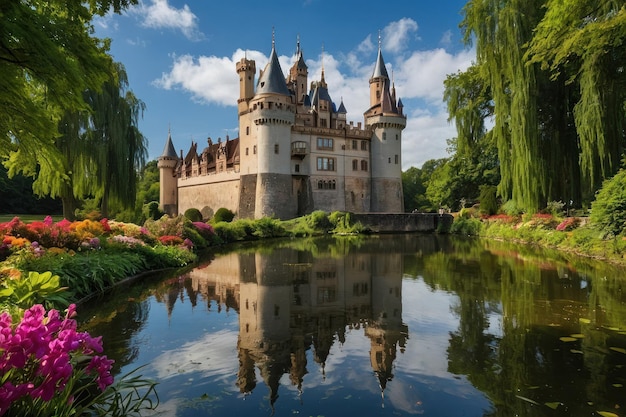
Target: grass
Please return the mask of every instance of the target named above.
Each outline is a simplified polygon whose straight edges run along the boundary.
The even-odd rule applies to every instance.
[[[34,221],[43,221],[46,215],[38,214],[0,214],[0,223],[9,222],[15,217],[19,217],[22,221],[26,223]],[[63,215],[51,215],[52,219],[57,222],[63,219]]]

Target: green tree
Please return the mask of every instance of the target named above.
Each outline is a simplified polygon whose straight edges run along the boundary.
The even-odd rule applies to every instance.
[[[145,104],[130,91],[126,72],[122,64],[117,63],[110,78],[99,91],[88,91],[86,95],[86,101],[92,109],[87,132],[87,140],[93,151],[97,169],[95,174],[99,192],[96,195],[101,198],[101,214],[106,217],[109,213],[109,202],[111,197],[124,208],[134,207],[136,195],[137,173],[143,168],[147,154],[147,147],[145,138],[138,129],[138,122],[145,109]]]
[[[33,187],[38,195],[54,194],[50,192],[51,186],[60,188],[68,179],[63,156],[56,145],[60,119],[68,112],[86,110],[82,93],[88,89],[98,90],[110,74],[112,59],[108,53],[109,41],[93,37],[92,18],[97,15],[102,16],[111,11],[119,13],[138,0],[92,0],[86,1],[68,0],[14,0],[0,2],[0,92],[0,159],[7,160],[10,178],[19,172],[36,178]]]
[[[624,109],[626,78],[623,68],[626,55],[624,44],[626,37],[626,2],[622,0],[546,0],[545,5],[546,13],[537,26],[527,52],[530,63],[537,63],[550,73],[551,80],[562,85],[564,89],[574,89],[576,94],[566,110],[572,114],[578,142],[572,141],[569,146],[580,150],[580,168],[585,195],[592,197],[604,179],[612,176],[619,168],[624,149],[625,114]]]
[[[465,7],[462,25],[467,43],[476,41],[478,78],[486,82],[493,99],[495,122],[492,132],[498,151],[501,179],[498,189],[500,196],[529,212],[534,212],[546,206],[548,201],[573,201],[578,207],[591,201],[602,180],[614,174],[618,168],[624,145],[624,83],[626,75],[623,70],[624,40],[626,33],[624,0],[594,0],[469,0]],[[466,129],[460,129],[460,138]]]

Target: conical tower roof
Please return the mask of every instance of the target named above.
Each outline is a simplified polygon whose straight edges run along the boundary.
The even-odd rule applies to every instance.
[[[379,46],[378,52],[378,56],[376,62],[376,63],[372,77],[373,78],[383,77],[388,79],[389,78],[388,74],[383,58],[381,49]]]
[[[178,156],[174,147],[171,137],[171,132],[168,132],[168,138],[167,140],[162,154],[161,157],[166,158],[177,158]]]
[[[267,93],[280,94],[289,96],[290,94],[275,49],[273,41],[272,45],[272,49],[269,61],[258,80],[256,94],[262,94]]]

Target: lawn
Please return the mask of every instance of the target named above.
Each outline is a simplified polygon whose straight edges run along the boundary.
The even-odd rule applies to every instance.
[[[15,217],[19,217],[22,221],[26,223],[34,221],[43,221],[46,215],[40,214],[0,214],[0,223],[9,222]],[[51,215],[52,219],[57,222],[63,219],[63,215]]]

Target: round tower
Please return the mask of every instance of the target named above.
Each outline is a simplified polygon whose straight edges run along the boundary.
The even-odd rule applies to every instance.
[[[370,152],[371,170],[371,212],[404,213],[404,203],[402,185],[402,168],[401,153],[402,131],[406,126],[406,117],[403,113],[400,99],[396,104],[395,97],[395,88],[390,92],[390,82],[383,58],[379,42],[378,55],[373,74],[370,80],[370,107],[364,114],[365,125],[372,129]]]
[[[271,56],[269,62],[259,77],[256,94],[250,102],[251,117],[256,131],[257,169],[256,189],[254,218],[273,217],[285,219],[296,217],[297,211],[297,199],[294,195],[291,172],[291,128],[295,120],[295,108],[276,54],[273,41]]]
[[[249,107],[248,106],[249,101],[254,95],[254,80],[256,69],[255,61],[242,58],[236,65],[236,70],[239,76],[240,93],[238,101],[238,111],[240,115],[248,111]]]
[[[177,179],[176,170],[179,160],[172,142],[171,133],[168,131],[168,138],[162,155],[156,160],[160,175],[160,201],[159,208],[168,215],[173,216],[178,215],[178,202]]]

